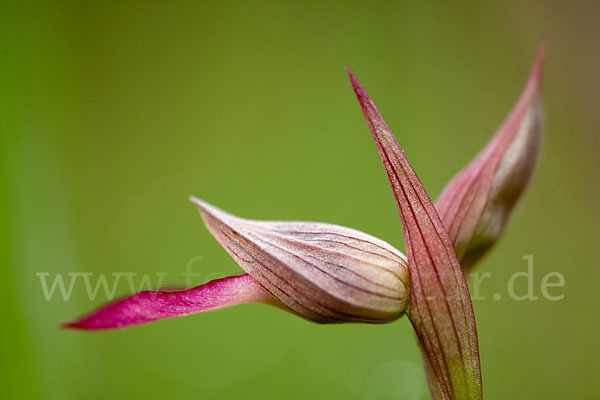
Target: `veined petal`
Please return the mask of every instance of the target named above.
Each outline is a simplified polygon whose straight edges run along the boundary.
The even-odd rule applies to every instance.
[[[480,366],[477,335],[473,310],[465,278],[451,242],[432,202],[406,157],[371,100],[352,72],[348,70],[349,76],[370,130],[376,143],[394,193],[404,228],[404,234],[410,273],[410,307],[409,316],[418,338],[429,361],[443,399],[482,399]]]
[[[227,213],[197,198],[190,198],[198,207],[207,228],[238,264],[276,298],[294,312],[312,321],[323,323],[352,322],[382,323],[391,321],[399,317],[404,311],[407,299],[408,272],[405,257],[397,250],[385,242],[353,229],[330,224],[309,222],[279,222],[246,220]]]
[[[472,267],[493,245],[501,235],[517,201],[525,189],[533,172],[541,145],[543,125],[542,92],[543,64],[546,44],[542,43],[539,49],[526,86],[518,101],[501,126],[482,151],[449,182],[436,202],[436,207],[464,269]]]
[[[62,324],[63,327],[87,330],[95,330],[121,328],[167,318],[195,313],[243,303],[258,302],[275,305],[279,303],[258,283],[248,275],[238,275],[215,280],[193,288],[184,290],[174,290],[144,291],[106,305],[75,321]]]
[[[435,376],[432,368],[428,358],[424,351],[423,346],[420,345],[419,347],[421,351],[422,361],[425,369],[426,379],[431,396],[433,400],[443,400],[444,398],[442,394],[440,386]]]

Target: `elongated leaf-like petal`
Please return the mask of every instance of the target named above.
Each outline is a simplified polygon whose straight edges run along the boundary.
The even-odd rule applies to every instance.
[[[96,330],[118,328],[135,325],[167,318],[195,313],[243,303],[258,302],[277,305],[278,301],[273,298],[263,287],[248,275],[244,274],[211,281],[207,283],[190,289],[169,291],[144,291],[123,299],[110,303],[83,317],[73,322],[64,323],[62,327],[89,330]]]
[[[375,141],[395,195],[404,228],[404,234],[410,273],[410,306],[409,317],[431,366],[442,396],[446,399],[482,399],[480,366],[477,335],[473,310],[465,278],[451,242],[432,202],[406,157],[371,100],[352,72],[348,70],[349,76],[370,130]]]
[[[541,44],[527,84],[518,101],[506,119],[484,149],[448,183],[436,203],[436,207],[452,241],[462,266],[465,270],[471,267],[492,247],[503,231],[515,204],[525,189],[534,169],[541,144],[543,125],[542,92],[543,63],[546,45]]]
[[[422,361],[425,369],[426,378],[429,389],[431,394],[432,400],[441,400],[444,398],[442,394],[440,386],[434,375],[434,373],[428,358],[424,351],[423,346],[420,346],[421,353],[422,357]]]
[[[245,220],[227,213],[197,198],[191,198],[193,202],[197,205],[208,229],[240,266],[276,298],[294,312],[310,320],[322,323],[353,322],[384,323],[397,319],[404,311],[407,299],[408,272],[405,257],[389,244],[356,230],[331,224],[307,222],[280,222]]]

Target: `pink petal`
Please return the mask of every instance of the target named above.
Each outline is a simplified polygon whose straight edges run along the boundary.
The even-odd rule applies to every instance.
[[[545,44],[541,43],[528,82],[518,101],[506,119],[484,149],[448,183],[436,203],[436,207],[464,269],[468,269],[476,263],[499,238],[517,201],[525,189],[534,169],[541,144],[543,117],[541,97]]]
[[[144,291],[117,301],[110,303],[75,321],[61,324],[63,327],[87,330],[94,330],[120,328],[177,316],[185,315],[243,303],[258,302],[273,304],[279,303],[248,274],[238,276],[233,276],[211,281],[205,284],[184,290],[170,291],[166,290],[152,291]]]
[[[352,72],[348,70],[349,76],[370,130],[376,143],[394,193],[403,223],[410,275],[410,308],[409,317],[431,366],[443,398],[454,399],[481,399],[482,395],[478,343],[473,309],[464,275],[451,242],[432,202],[407,159],[373,103]]]

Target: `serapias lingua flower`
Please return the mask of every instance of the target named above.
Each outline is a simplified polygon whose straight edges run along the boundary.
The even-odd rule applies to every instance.
[[[383,323],[398,319],[407,310],[426,359],[425,363],[433,399],[482,399],[482,393],[477,334],[471,301],[460,262],[472,266],[499,236],[516,201],[523,191],[532,172],[541,137],[541,82],[543,51],[542,47],[523,95],[505,122],[483,151],[449,183],[437,203],[439,214],[404,154],[374,105],[354,75],[349,71],[350,79],[380,154],[394,192],[402,220],[408,259],[389,244],[357,230],[324,223],[259,221],[247,220],[229,214],[197,198],[191,199],[197,206],[209,230],[247,274],[216,280],[190,289],[174,291],[145,291],[101,307],[90,314],[62,326],[88,330],[117,328],[249,302],[259,302],[276,306],[318,323],[356,322]]]

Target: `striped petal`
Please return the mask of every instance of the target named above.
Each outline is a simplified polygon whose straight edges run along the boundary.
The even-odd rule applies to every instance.
[[[120,328],[177,316],[181,316],[243,303],[258,302],[275,305],[279,303],[264,288],[248,275],[246,274],[218,279],[190,289],[169,291],[144,291],[106,305],[73,322],[64,323],[62,327],[86,330],[96,330]]]
[[[196,204],[209,231],[242,268],[278,300],[294,312],[307,319],[321,323],[355,322],[382,323],[397,319],[404,311],[407,299],[408,272],[405,257],[397,250],[385,242],[353,229],[330,224],[309,222],[279,222],[246,220],[227,213],[197,198],[190,199]]]
[[[436,207],[455,248],[463,269],[469,269],[494,245],[503,231],[517,201],[524,191],[532,175],[541,145],[543,125],[542,90],[543,64],[546,45],[542,43],[539,49],[527,83],[518,101],[501,126],[482,151],[449,182],[436,202]]]
[[[410,274],[410,306],[409,317],[429,362],[441,396],[445,399],[482,399],[481,377],[477,335],[473,310],[465,278],[452,244],[432,202],[406,157],[371,100],[352,72],[348,70],[349,76],[370,130],[376,143],[394,193],[404,228],[404,234]]]

